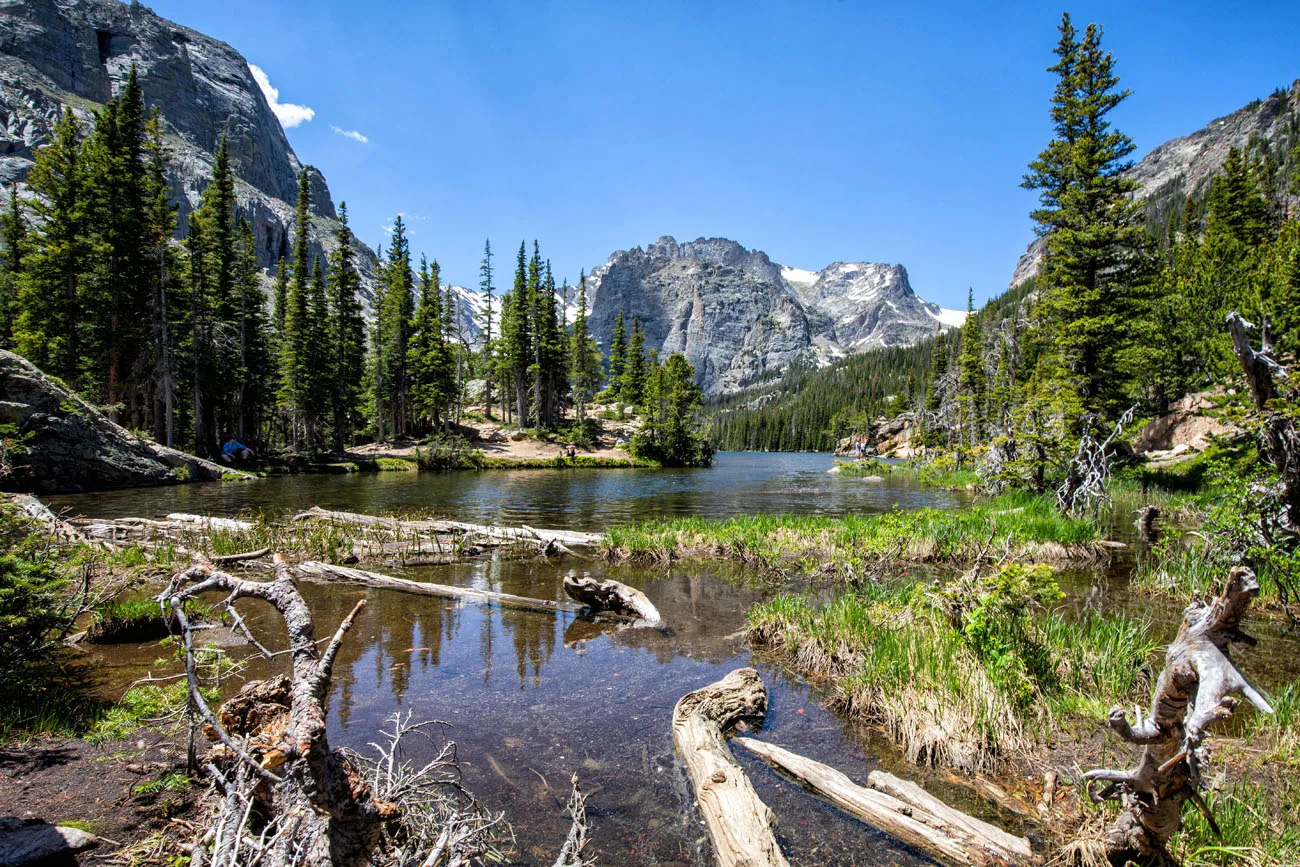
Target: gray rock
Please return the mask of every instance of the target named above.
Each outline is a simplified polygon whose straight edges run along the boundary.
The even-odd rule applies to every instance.
[[[228,469],[138,437],[113,422],[20,356],[0,349],[0,425],[11,425],[18,448],[6,455],[7,467],[0,468],[0,490],[49,493],[172,484],[184,481],[214,480],[228,477],[251,478],[248,474]]]
[[[161,107],[172,156],[169,178],[181,210],[180,230],[210,179],[216,142],[225,133],[235,175],[239,211],[254,225],[260,265],[271,268],[290,251],[292,216],[301,164],[250,71],[247,60],[231,46],[157,16],[144,5],[113,0],[10,0],[0,4],[0,183],[20,182],[25,178],[35,151],[48,140],[51,127],[68,105],[88,124],[94,111],[120,90],[135,63],[146,103]],[[336,212],[328,186],[318,171],[308,167],[312,190],[313,221],[310,230],[313,252],[325,256],[332,247]],[[374,267],[374,253],[360,244],[358,261],[368,296]]]
[[[696,369],[700,383],[710,396],[744,387],[781,370],[800,357],[809,357],[823,363],[861,349],[910,344],[945,327],[939,306],[917,299],[902,266],[871,263],[835,263],[820,271],[801,271],[776,265],[762,251],[752,251],[731,240],[714,238],[682,243],[665,236],[647,247],[615,252],[604,265],[592,270],[587,283],[591,300],[590,328],[607,351],[617,313],[623,312],[630,330],[632,317],[639,318],[646,333],[646,349],[683,353]]]
[[[74,828],[51,825],[40,819],[24,820],[12,817],[0,817],[0,867],[19,867],[41,861],[70,855],[93,848],[98,845],[99,839],[92,834]]]

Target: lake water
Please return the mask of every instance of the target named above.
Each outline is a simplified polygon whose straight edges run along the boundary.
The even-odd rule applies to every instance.
[[[878,765],[920,782],[936,794],[1020,833],[1026,828],[935,773],[907,764],[881,736],[847,722],[825,708],[817,690],[750,654],[743,637],[748,607],[778,590],[731,566],[681,563],[670,568],[618,567],[576,559],[518,562],[498,559],[405,570],[408,577],[547,599],[564,600],[561,578],[574,569],[642,588],[665,617],[665,629],[634,629],[575,616],[504,609],[389,591],[303,583],[302,589],[324,635],[363,597],[368,600],[336,664],[329,718],[331,743],[364,751],[394,709],[449,723],[448,736],[457,742],[467,785],[493,810],[505,810],[518,840],[509,855],[517,864],[551,864],[567,828],[568,778],[575,772],[590,795],[591,852],[603,865],[709,865],[713,857],[683,769],[674,755],[669,727],[673,706],[681,696],[743,665],[756,665],[769,689],[770,711],[760,737],[840,768],[860,783]],[[470,521],[594,530],[639,519],[685,515],[719,517],[762,512],[837,514],[927,506],[960,508],[969,498],[897,480],[880,483],[828,475],[829,454],[721,454],[714,469],[689,471],[549,470],[278,477],[249,483],[195,485],[54,498],[51,505],[86,516],[147,516],[179,511],[218,515],[291,512],[311,506],[375,513],[428,510]],[[928,865],[925,858],[808,795],[739,750],[736,757],[777,817],[779,841],[795,865]],[[142,676],[161,653],[154,644],[97,649],[109,693]],[[1068,576],[1073,605],[1126,605],[1124,576],[1101,572]],[[1179,615],[1176,606],[1143,604],[1154,628],[1172,636]],[[248,605],[249,621],[273,643],[284,631],[267,609]],[[1294,655],[1295,644],[1268,639],[1260,646]],[[272,673],[265,662],[253,660],[248,678]],[[411,759],[427,758],[430,748],[412,743]]]
[[[425,509],[464,521],[589,530],[650,518],[692,515],[719,517],[758,513],[842,514],[934,505],[947,507],[966,502],[968,497],[897,480],[885,484],[827,474],[835,462],[830,454],[792,453],[720,453],[713,468],[673,470],[546,469],[281,476],[253,481],[187,485],[50,497],[50,506],[96,517],[133,516],[151,517],[172,512],[231,515],[262,510],[270,516],[312,507],[379,514]]]

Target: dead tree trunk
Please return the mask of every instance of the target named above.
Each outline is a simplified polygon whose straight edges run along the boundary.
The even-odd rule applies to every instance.
[[[262,801],[273,817],[273,832],[266,839],[262,862],[270,867],[300,864],[316,867],[367,863],[386,811],[343,756],[330,748],[326,734],[326,702],[333,665],[345,636],[364,600],[345,618],[322,652],[318,650],[314,620],[283,559],[277,556],[275,581],[253,582],[222,573],[209,564],[199,564],[178,575],[159,599],[171,607],[185,636],[192,702],[230,758],[223,771],[216,763],[209,766],[224,789],[229,810],[213,828],[213,864],[235,864],[255,801]],[[193,673],[191,636],[181,602],[209,591],[226,591],[229,604],[240,598],[259,599],[271,605],[283,618],[288,634],[293,673],[289,682],[287,722],[282,726],[264,726],[238,743],[206,706]],[[196,844],[192,864],[201,866],[206,847]],[[244,781],[254,782],[263,793],[255,797]]]
[[[570,573],[563,578],[564,589],[570,597],[595,611],[607,611],[637,617],[639,626],[658,626],[662,621],[661,614],[642,591],[614,580],[599,581],[588,575],[578,575]]]
[[[773,830],[776,818],[758,796],[748,779],[727,748],[724,732],[743,719],[764,717],[767,707],[767,692],[759,674],[752,667],[732,671],[720,681],[685,695],[674,708],[672,727],[675,750],[685,764],[695,792],[696,800],[710,834],[717,862],[722,867],[787,867],[788,863],[778,847]]]
[[[1126,742],[1144,747],[1138,765],[1130,770],[1091,770],[1084,778],[1107,784],[1093,795],[1094,800],[1121,799],[1124,809],[1107,833],[1106,856],[1117,867],[1133,862],[1160,867],[1177,864],[1166,848],[1171,837],[1179,830],[1184,802],[1191,799],[1217,829],[1200,794],[1202,743],[1211,725],[1230,716],[1239,702],[1233,695],[1242,695],[1263,713],[1273,713],[1269,704],[1238,670],[1229,655],[1232,642],[1256,643],[1238,627],[1260,587],[1252,570],[1234,566],[1222,594],[1211,603],[1194,603],[1185,610],[1182,628],[1167,654],[1166,664],[1157,681],[1149,718],[1130,725],[1122,708],[1111,709],[1107,725]]]
[[[1248,381],[1256,411],[1261,414],[1263,449],[1269,461],[1277,470],[1281,478],[1280,497],[1282,512],[1279,522],[1283,530],[1290,534],[1300,533],[1300,435],[1292,418],[1272,403],[1278,392],[1276,379],[1286,380],[1288,371],[1273,358],[1271,345],[1265,341],[1258,352],[1251,346],[1248,331],[1255,327],[1233,311],[1227,318],[1227,326],[1234,345],[1234,349]]]

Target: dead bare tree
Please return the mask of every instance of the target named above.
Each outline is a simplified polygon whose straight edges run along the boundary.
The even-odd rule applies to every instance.
[[[1260,414],[1262,450],[1280,476],[1277,490],[1265,492],[1279,503],[1279,513],[1270,527],[1261,528],[1267,537],[1271,529],[1293,537],[1300,535],[1300,434],[1297,430],[1295,417],[1276,404],[1276,398],[1280,397],[1279,381],[1289,384],[1289,371],[1276,360],[1266,334],[1258,352],[1251,346],[1249,333],[1255,327],[1236,312],[1228,313],[1226,324],[1234,345],[1234,349],[1248,381],[1256,412]]]
[[[1137,407],[1134,405],[1124,412],[1115,425],[1109,436],[1100,442],[1091,434],[1095,420],[1091,415],[1085,422],[1083,433],[1076,453],[1067,467],[1066,479],[1057,492],[1057,507],[1063,512],[1074,515],[1098,514],[1103,506],[1110,502],[1109,485],[1114,454],[1112,444],[1132,420]]]
[[[1106,834],[1106,857],[1117,867],[1133,862],[1146,867],[1166,867],[1177,864],[1166,847],[1180,827],[1183,804],[1190,799],[1204,814],[1217,834],[1217,826],[1200,792],[1205,738],[1211,725],[1231,716],[1242,695],[1261,712],[1273,713],[1269,703],[1238,670],[1230,656],[1231,643],[1255,644],[1255,640],[1241,630],[1240,623],[1260,587],[1252,571],[1244,567],[1233,567],[1222,594],[1212,602],[1195,602],[1187,607],[1179,633],[1167,653],[1166,664],[1157,681],[1148,718],[1144,721],[1138,711],[1131,726],[1123,708],[1115,707],[1109,712],[1108,725],[1123,741],[1144,747],[1137,767],[1127,770],[1096,769],[1084,774],[1091,788],[1093,781],[1106,784],[1091,796],[1096,801],[1119,798],[1124,809]]]
[[[498,857],[494,842],[505,818],[485,811],[461,785],[454,743],[443,741],[434,758],[418,769],[407,761],[402,743],[415,734],[431,736],[440,723],[412,723],[410,715],[395,714],[371,758],[330,747],[325,723],[332,668],[346,634],[365,603],[360,600],[326,643],[317,641],[314,620],[283,557],[275,555],[275,580],[262,582],[237,578],[204,561],[176,575],[158,599],[172,610],[183,639],[191,706],[214,745],[205,762],[216,796],[207,829],[190,848],[192,867],[339,867],[364,864],[391,867],[462,867]],[[182,608],[183,601],[214,590],[228,594],[223,603],[238,628],[266,658],[290,656],[291,674],[247,685],[215,714],[201,693],[192,630]],[[260,599],[275,608],[288,631],[288,650],[273,654],[255,639],[233,604],[240,599]],[[585,798],[570,806],[575,826],[564,851],[579,852],[586,839]]]

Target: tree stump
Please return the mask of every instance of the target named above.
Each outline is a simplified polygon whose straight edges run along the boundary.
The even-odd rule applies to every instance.
[[[1119,799],[1125,808],[1107,832],[1106,851],[1110,863],[1120,867],[1130,862],[1157,867],[1177,864],[1166,848],[1171,837],[1180,829],[1183,804],[1190,799],[1215,824],[1200,793],[1203,741],[1211,725],[1232,715],[1239,702],[1235,695],[1242,695],[1263,713],[1273,713],[1270,705],[1237,669],[1229,654],[1232,642],[1255,644],[1255,640],[1240,629],[1240,622],[1260,588],[1253,572],[1245,567],[1233,567],[1221,596],[1209,603],[1195,602],[1187,607],[1178,636],[1168,650],[1166,664],[1157,681],[1148,718],[1129,723],[1123,708],[1112,708],[1107,725],[1126,742],[1144,747],[1138,765],[1130,770],[1097,769],[1086,772],[1085,779],[1107,784],[1093,795],[1094,800]]]

